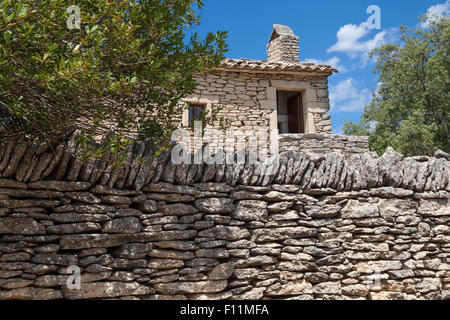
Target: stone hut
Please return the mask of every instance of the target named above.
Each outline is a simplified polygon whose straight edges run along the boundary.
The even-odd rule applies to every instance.
[[[213,73],[198,75],[196,79],[199,85],[194,93],[184,100],[190,105],[190,110],[183,115],[183,124],[188,125],[200,107],[209,110],[213,104],[223,106],[222,115],[229,119],[231,128],[246,130],[266,128],[279,130],[280,134],[287,133],[332,133],[331,121],[328,112],[330,107],[328,93],[328,77],[338,70],[330,66],[299,62],[299,39],[288,26],[275,25],[267,46],[267,60],[231,59],[225,59]]]
[[[299,39],[289,27],[275,24],[267,46],[267,60],[233,59],[225,59],[217,69],[210,73],[196,75],[198,85],[194,93],[183,100],[189,105],[182,117],[182,127],[190,127],[202,108],[211,111],[213,105],[220,106],[224,109],[218,115],[228,120],[228,129],[244,132],[246,146],[251,148],[256,143],[249,143],[251,136],[266,131],[269,138],[256,138],[258,148],[269,146],[281,152],[292,151],[306,151],[321,154],[332,151],[347,155],[366,152],[369,150],[367,137],[348,137],[332,134],[332,125],[329,113],[330,105],[328,87],[328,77],[339,71],[331,66],[299,62]],[[217,145],[215,141],[207,141],[212,150],[218,150],[222,147]],[[220,125],[216,122],[211,129],[217,129]],[[215,137],[218,131],[210,136]],[[272,138],[276,131],[276,139]],[[233,147],[237,152],[240,148]]]

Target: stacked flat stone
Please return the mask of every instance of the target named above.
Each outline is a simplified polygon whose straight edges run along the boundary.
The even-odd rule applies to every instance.
[[[367,136],[349,136],[335,135],[313,134],[283,134],[279,136],[279,148],[281,153],[292,151],[299,151],[317,154],[325,154],[333,152],[339,153],[344,155],[347,157],[359,154],[369,153],[369,145]]]
[[[309,135],[283,135],[282,145],[290,139],[304,140],[307,152],[291,151],[281,153],[279,160],[270,159],[249,163],[250,154],[245,152],[245,163],[223,164],[194,164],[194,155],[190,156],[192,164],[175,165],[171,160],[171,150],[156,158],[152,157],[155,148],[150,139],[133,142],[122,154],[128,159],[123,166],[112,166],[119,155],[107,154],[101,158],[85,162],[79,159],[78,155],[81,151],[75,135],[67,144],[58,146],[27,144],[14,144],[9,143],[0,145],[0,177],[20,182],[59,181],[88,182],[92,185],[98,184],[109,188],[142,190],[144,186],[150,183],[164,182],[185,185],[208,182],[226,183],[231,186],[242,184],[252,186],[267,186],[274,183],[299,185],[301,189],[320,188],[331,188],[341,191],[358,190],[379,187],[399,187],[420,192],[443,190],[449,191],[449,163],[448,156],[439,150],[435,158],[425,157],[405,157],[389,148],[383,156],[379,157],[373,152],[359,153],[367,141],[366,137],[353,137]],[[339,151],[338,139],[342,142],[344,152],[327,152],[327,148]],[[234,153],[229,158],[236,159],[244,157],[242,152]]]
[[[439,151],[434,158],[422,157],[407,158],[390,149],[381,158],[365,153],[347,158],[338,153],[316,154],[289,152],[282,155],[278,165],[266,176],[267,165],[172,165],[169,155],[137,161],[151,149],[150,141],[137,141],[128,150],[130,162],[122,168],[108,169],[112,159],[104,158],[85,164],[73,156],[77,151],[76,140],[61,146],[2,145],[0,151],[0,299],[87,299],[104,298],[127,299],[450,299],[450,156]],[[69,266],[79,266],[81,273],[81,289],[68,289],[67,282],[72,275]]]

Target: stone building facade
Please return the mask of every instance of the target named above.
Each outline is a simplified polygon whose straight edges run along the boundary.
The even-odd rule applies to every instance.
[[[223,108],[219,115],[229,120],[229,129],[247,130],[278,129],[280,133],[317,133],[330,134],[332,129],[329,111],[330,107],[328,93],[328,77],[338,70],[330,66],[299,62],[299,39],[288,26],[275,25],[267,49],[268,60],[225,59],[215,71],[210,73],[197,75],[198,86],[193,94],[186,98],[185,102],[193,108],[204,108],[209,111],[214,104]],[[190,110],[186,110],[182,118],[183,125],[188,126],[191,122],[194,113]]]

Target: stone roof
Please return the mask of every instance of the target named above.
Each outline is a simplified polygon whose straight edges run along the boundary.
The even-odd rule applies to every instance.
[[[338,73],[339,71],[331,66],[327,65],[317,65],[313,63],[297,63],[275,62],[269,62],[265,60],[237,59],[228,59],[223,60],[218,68],[220,70],[235,70],[244,71],[265,72],[290,73],[313,73],[318,74],[331,75],[333,72]]]

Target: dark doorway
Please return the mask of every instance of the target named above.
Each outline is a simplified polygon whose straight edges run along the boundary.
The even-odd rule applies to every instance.
[[[278,127],[280,134],[287,133],[305,133],[304,116],[302,96],[302,92],[294,91],[277,91],[278,109]]]

